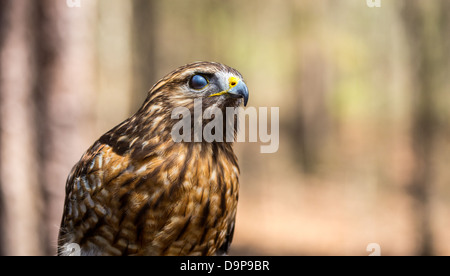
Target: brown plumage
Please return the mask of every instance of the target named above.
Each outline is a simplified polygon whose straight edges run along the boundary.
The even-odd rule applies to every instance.
[[[69,245],[74,243],[80,246],[82,255],[210,255],[226,253],[232,240],[237,206],[239,185],[238,181],[239,173],[238,163],[230,142],[174,142],[171,135],[172,128],[178,121],[171,118],[172,110],[177,107],[186,107],[192,111],[194,106],[194,99],[202,99],[203,109],[213,105],[224,111],[226,107],[236,107],[248,100],[248,92],[240,74],[235,70],[222,64],[207,62],[199,62],[180,67],[155,84],[141,108],[132,116],[105,134],[89,148],[72,170],[67,180],[65,206],[59,235],[58,255],[70,254]],[[204,88],[199,89],[194,76],[200,76],[209,82]],[[240,82],[238,91],[230,90],[236,81]]]

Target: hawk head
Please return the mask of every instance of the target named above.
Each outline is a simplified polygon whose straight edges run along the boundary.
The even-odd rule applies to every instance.
[[[223,64],[212,62],[196,62],[178,68],[157,82],[151,89],[141,108],[132,116],[102,137],[101,142],[111,145],[119,154],[125,151],[132,151],[132,156],[141,155],[153,150],[157,147],[162,150],[171,148],[172,138],[171,132],[174,126],[179,120],[172,119],[172,110],[182,107],[189,109],[192,116],[192,132],[194,136],[194,104],[195,100],[201,99],[203,111],[210,107],[217,107],[226,115],[226,107],[237,107],[244,103],[246,107],[249,97],[249,92],[241,74],[236,70]],[[223,126],[230,123],[234,123],[234,133],[236,133],[237,123],[237,117],[232,120],[224,121]],[[209,121],[203,120],[203,127]],[[227,131],[223,130],[224,136]],[[142,145],[136,148],[135,145]]]
[[[201,98],[205,106],[210,106],[215,105],[221,108],[228,107],[239,106],[243,100],[244,106],[247,105],[249,94],[247,87],[241,75],[237,70],[222,64],[211,62],[197,62],[180,67],[169,74],[157,83],[154,86],[150,91],[144,107],[151,103],[158,103],[158,99],[167,101],[166,103],[176,106],[189,106],[193,99],[197,99]]]

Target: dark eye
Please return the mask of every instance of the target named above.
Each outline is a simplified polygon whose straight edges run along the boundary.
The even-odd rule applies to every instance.
[[[202,89],[208,85],[208,81],[204,76],[200,75],[195,75],[190,79],[189,84],[189,86],[193,89],[198,90]]]

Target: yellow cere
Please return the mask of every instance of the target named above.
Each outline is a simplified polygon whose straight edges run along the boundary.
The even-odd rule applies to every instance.
[[[238,84],[239,80],[238,78],[234,77],[230,77],[229,80],[229,87],[232,88],[236,86]]]
[[[224,91],[222,91],[218,93],[210,95],[209,97],[218,96],[226,94],[239,83],[240,79],[235,77],[230,77],[229,80],[229,89]]]

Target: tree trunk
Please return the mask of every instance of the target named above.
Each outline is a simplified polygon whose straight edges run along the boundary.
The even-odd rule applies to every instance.
[[[32,99],[34,83],[33,68],[34,70],[33,47],[34,36],[33,27],[33,3],[26,0],[0,0],[1,19],[0,40],[0,125],[1,129],[0,136],[0,188],[2,196],[1,224],[2,226],[1,240],[3,255],[41,255],[43,245],[40,232],[42,204],[38,179],[38,167],[36,148],[36,135],[34,122],[36,106]]]
[[[39,177],[44,197],[44,209],[43,224],[45,236],[44,254],[55,254],[60,221],[62,214],[65,191],[65,182],[71,168],[79,159],[89,145],[93,123],[91,111],[95,102],[95,29],[94,18],[95,14],[95,1],[82,1],[81,7],[69,8],[65,1],[45,0],[32,2],[36,5],[35,25],[37,37],[35,52],[37,61],[36,80],[34,99],[38,107],[39,120],[35,123],[38,128],[37,139],[40,163]]]
[[[432,154],[438,129],[438,123],[433,102],[437,91],[435,84],[436,77],[442,69],[442,57],[446,55],[442,47],[443,43],[442,39],[445,35],[441,19],[446,16],[438,13],[445,10],[443,6],[446,0],[438,1],[432,5],[428,2],[414,0],[404,4],[403,17],[408,45],[410,45],[410,69],[411,87],[413,91],[411,136],[413,141],[412,145],[416,166],[409,184],[409,189],[413,198],[414,227],[418,235],[416,244],[418,245],[417,250],[417,255],[433,255],[433,247],[430,197],[433,181],[433,161]]]
[[[92,1],[82,1],[81,8],[69,8],[66,1],[50,0],[31,1],[23,0],[0,0],[1,19],[0,40],[0,93],[1,97],[0,108],[0,141],[0,189],[2,197],[1,223],[3,232],[1,233],[2,255],[52,255],[56,253],[57,237],[63,206],[65,182],[70,169],[78,160],[91,141],[87,139],[92,122],[89,112],[95,96],[94,56],[95,50],[93,20],[96,10]]]
[[[156,33],[156,4],[154,0],[133,0],[133,7],[132,44],[133,52],[133,74],[134,78],[133,83],[133,100],[131,103],[131,110],[136,110],[141,106],[145,99],[148,92],[153,84],[157,82],[156,69],[158,64],[155,55]]]

